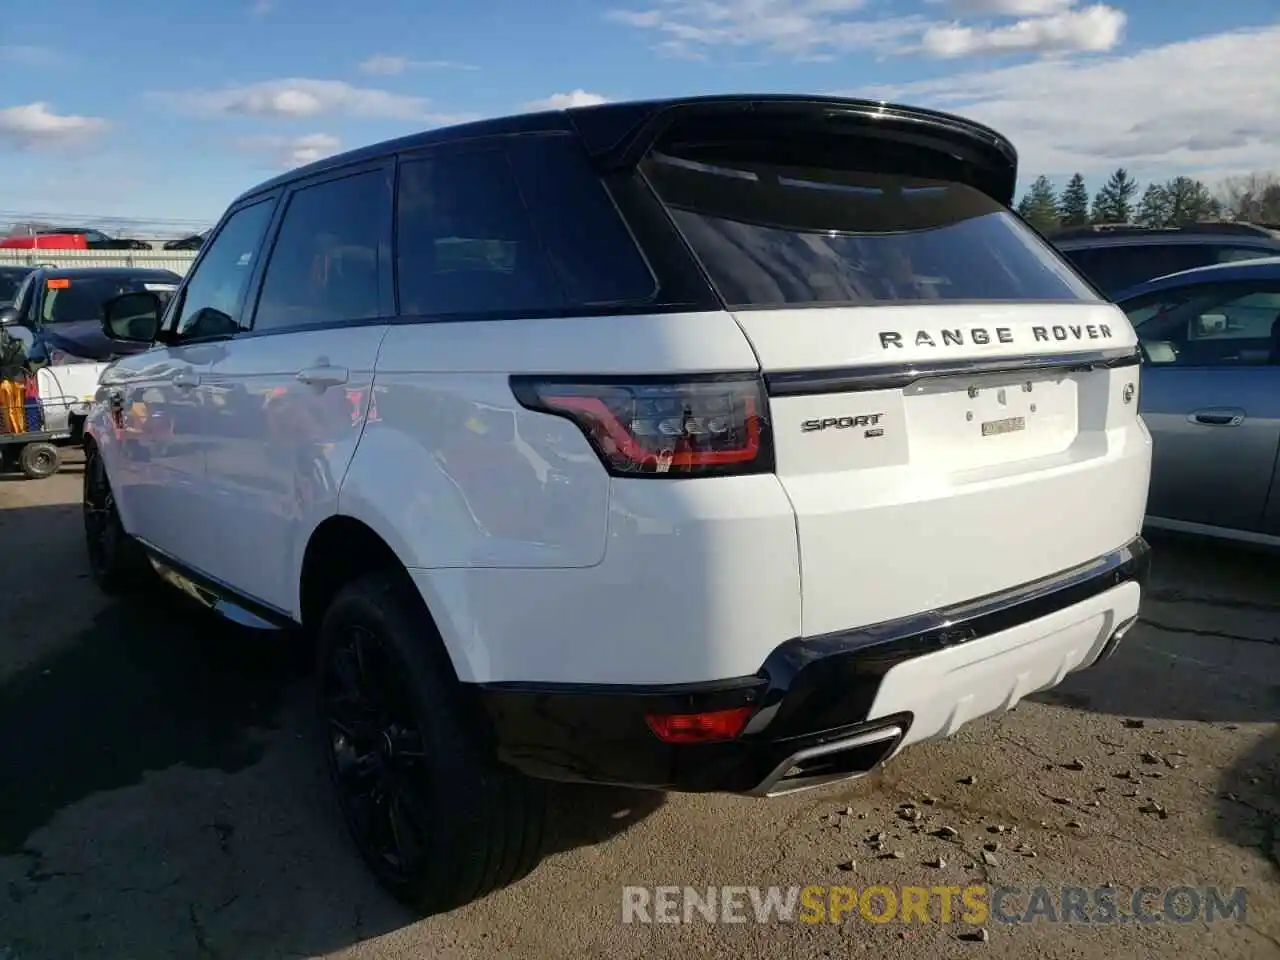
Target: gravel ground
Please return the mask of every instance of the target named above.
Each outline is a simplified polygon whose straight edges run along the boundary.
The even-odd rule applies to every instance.
[[[45,482],[0,482],[0,960],[93,957],[527,957],[847,956],[1246,957],[1280,957],[1280,559],[1179,541],[1157,541],[1156,577],[1143,616],[1114,659],[999,717],[973,723],[952,740],[911,749],[877,776],[848,785],[771,801],[662,795],[588,788],[556,787],[548,860],[517,886],[448,916],[417,921],[380,894],[357,861],[337,818],[308,730],[309,683],[303,659],[162,598],[149,608],[105,603],[87,579],[79,529],[79,467]],[[1244,921],[1136,924],[870,923],[854,915],[841,924],[622,924],[622,885],[991,885],[1118,886],[1125,905],[1132,887],[1190,885],[1248,888]]]

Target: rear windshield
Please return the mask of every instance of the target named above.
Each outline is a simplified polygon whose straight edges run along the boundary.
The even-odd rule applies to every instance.
[[[46,289],[41,309],[41,323],[48,324],[101,320],[103,303],[123,293],[149,291],[156,293],[162,304],[166,304],[178,286],[177,281],[113,276],[82,276],[74,278],[50,277],[45,282]]]
[[[937,301],[1096,301],[1098,297],[1071,268],[1013,214],[980,191],[962,184],[902,176],[740,162],[715,166],[654,152],[644,163],[645,173],[727,305],[736,308]]]

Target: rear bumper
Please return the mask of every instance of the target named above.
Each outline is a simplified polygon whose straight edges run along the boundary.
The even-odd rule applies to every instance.
[[[529,774],[541,778],[621,784],[679,791],[772,794],[867,773],[908,743],[949,735],[970,719],[1014,706],[1023,696],[1057,684],[1065,675],[1106,658],[1137,617],[1138,601],[1149,570],[1150,548],[1137,538],[1114,552],[1054,576],[956,606],[849,631],[790,640],[773,649],[756,675],[696,684],[644,686],[497,683],[476,685],[494,727],[500,759]],[[698,713],[749,705],[755,711],[742,736],[727,742],[673,745],[660,741],[646,723],[647,714]]]

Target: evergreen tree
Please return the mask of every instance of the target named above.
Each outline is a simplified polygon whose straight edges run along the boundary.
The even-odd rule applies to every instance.
[[[1059,222],[1063,228],[1089,224],[1089,197],[1085,181],[1082,175],[1078,171],[1070,179],[1060,198],[1059,205]]]
[[[1044,175],[1037,177],[1018,205],[1018,213],[1036,229],[1043,233],[1051,232],[1059,226],[1058,202],[1052,182]]]
[[[1153,183],[1148,185],[1141,198],[1135,220],[1143,226],[1155,228],[1162,227],[1169,225],[1171,218],[1171,208],[1169,194],[1163,185]]]
[[[1093,203],[1092,218],[1095,223],[1129,223],[1133,213],[1133,200],[1139,186],[1125,168],[1118,168],[1095,196]]]
[[[1202,182],[1180,175],[1167,182],[1162,188],[1168,199],[1168,224],[1173,225],[1184,225],[1217,218],[1221,212],[1221,206]]]

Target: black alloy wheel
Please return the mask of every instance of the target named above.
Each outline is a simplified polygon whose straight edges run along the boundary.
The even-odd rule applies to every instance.
[[[322,710],[327,727],[327,760],[345,818],[362,855],[378,873],[393,886],[412,882],[423,870],[423,861],[431,846],[432,826],[430,776],[425,745],[405,674],[390,647],[366,626],[348,623],[328,651],[321,679]]]
[[[101,589],[110,594],[122,593],[134,587],[141,586],[151,568],[139,543],[124,531],[102,457],[94,443],[85,446],[85,457],[82,504],[85,539],[91,576]]]
[[[400,901],[424,915],[447,911],[476,900],[527,875],[541,859],[546,807],[546,787],[498,761],[482,710],[457,679],[431,617],[411,581],[390,569],[367,574],[339,589],[319,624],[317,669],[318,733],[343,817],[359,853],[381,885]]]
[[[86,451],[82,502],[85,535],[91,574],[97,579],[110,568],[111,560],[119,551],[118,535],[121,531],[114,499],[101,457],[94,447]]]

